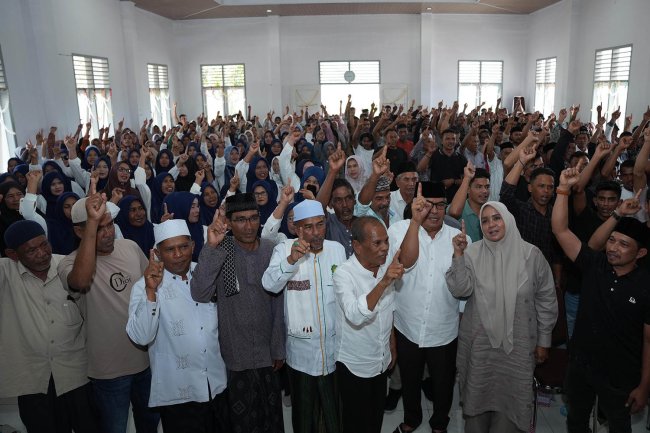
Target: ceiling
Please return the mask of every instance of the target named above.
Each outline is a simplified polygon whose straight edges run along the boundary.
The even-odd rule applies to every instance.
[[[425,13],[448,14],[529,14],[561,0],[458,0],[445,2],[438,0],[406,1],[358,0],[354,3],[343,0],[331,0],[324,2],[317,0],[278,0],[274,2],[259,0],[129,0],[134,2],[137,7],[173,20],[251,17],[261,17],[270,15],[289,16],[379,14],[416,14]]]

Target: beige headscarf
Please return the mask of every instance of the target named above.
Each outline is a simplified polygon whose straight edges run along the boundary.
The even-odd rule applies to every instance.
[[[525,265],[530,256],[533,246],[521,238],[513,215],[509,212],[504,204],[494,201],[490,201],[481,206],[479,220],[487,206],[494,207],[501,216],[505,225],[505,236],[497,242],[490,241],[485,238],[470,245],[465,252],[466,260],[470,261],[475,273],[475,287],[474,292],[481,321],[487,333],[492,347],[497,348],[502,347],[506,353],[510,353],[513,347],[513,326],[517,293],[519,289],[527,282],[528,276],[525,270]]]

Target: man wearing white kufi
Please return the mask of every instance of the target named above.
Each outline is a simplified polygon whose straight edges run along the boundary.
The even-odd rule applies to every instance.
[[[159,408],[164,431],[178,432],[199,432],[212,433],[229,431],[228,408],[225,396],[226,380],[226,369],[220,351],[217,322],[217,311],[215,303],[196,303],[191,297],[190,282],[195,264],[191,262],[194,245],[185,220],[167,220],[154,227],[155,248],[150,251],[149,263],[142,278],[133,285],[130,301],[127,334],[137,344],[148,346],[152,375],[149,406]]]
[[[262,284],[267,291],[278,293],[286,288],[285,319],[288,335],[286,346],[291,388],[293,431],[297,433],[317,431],[321,415],[327,433],[339,432],[338,399],[334,386],[336,331],[336,300],[333,288],[332,278],[337,266],[346,261],[345,248],[337,242],[325,240],[326,224],[323,208],[319,201],[305,200],[294,207],[294,217],[298,238],[285,240],[275,247],[270,263],[262,278]]]

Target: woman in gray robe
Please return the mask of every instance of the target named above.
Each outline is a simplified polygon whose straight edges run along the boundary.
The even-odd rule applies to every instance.
[[[536,362],[543,362],[548,356],[552,330],[557,318],[557,302],[551,269],[540,250],[531,244],[522,240],[513,216],[501,202],[488,202],[482,206],[479,215],[483,239],[468,246],[464,230],[453,239],[454,257],[445,278],[450,291],[456,297],[468,297],[459,332],[457,367],[459,374],[460,398],[464,416],[466,433],[508,432],[524,432],[529,430],[533,411],[533,375]]]

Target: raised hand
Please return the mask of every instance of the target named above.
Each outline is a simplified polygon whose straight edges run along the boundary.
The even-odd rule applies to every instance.
[[[234,174],[230,180],[230,185],[229,189],[231,192],[235,192],[238,190],[240,183],[240,178],[239,174],[236,169]]]
[[[38,185],[43,175],[41,170],[33,170],[28,172],[26,175],[27,183],[27,192],[29,193],[36,194],[38,189]]]
[[[104,194],[96,193],[88,196],[85,205],[89,221],[99,222],[106,212],[107,208],[106,202],[106,198]]]
[[[580,177],[580,171],[576,168],[569,168],[562,171],[560,177],[559,186],[569,189],[579,181]]]
[[[474,178],[476,172],[476,168],[472,162],[468,160],[467,164],[464,168],[464,176],[470,180]]]
[[[218,246],[223,240],[226,234],[227,230],[227,226],[220,216],[221,212],[221,209],[217,209],[214,216],[212,221],[207,230],[207,244],[214,248]]]
[[[115,204],[118,204],[121,199],[123,198],[125,190],[121,188],[117,187],[111,191],[111,197],[110,201]]]
[[[166,203],[163,203],[163,214],[161,217],[161,223],[166,221],[169,220],[174,219],[174,213],[170,213],[168,212],[168,208]]]
[[[401,251],[402,250],[398,249],[395,254],[382,279],[387,285],[398,279],[402,278],[404,271],[404,266],[400,263],[399,258]]]
[[[294,197],[295,191],[293,187],[291,185],[291,180],[289,179],[286,185],[282,188],[280,196],[280,203],[284,204],[285,206],[291,203]]]
[[[650,142],[650,127],[647,127],[644,131],[643,135],[644,139],[644,142]]]
[[[292,265],[294,264],[310,251],[310,244],[304,240],[304,231],[302,227],[298,227],[298,239],[294,241],[292,245],[290,254],[287,258],[287,261]]]
[[[461,232],[456,235],[452,240],[452,244],[454,249],[454,257],[459,257],[463,255],[466,248],[468,244],[467,240],[465,223],[464,220],[461,220]]]
[[[374,159],[372,163],[373,167],[373,173],[378,177],[382,176],[388,171],[390,167],[389,162],[386,157],[387,151],[387,146],[385,145],[380,152],[380,154]]]
[[[299,194],[300,192],[304,198],[310,200],[315,200],[315,197],[312,191],[308,189],[304,188],[299,190]]]
[[[344,151],[341,148],[341,144],[342,143],[338,142],[336,151],[332,153],[329,158],[329,164],[330,170],[334,170],[334,172],[338,172],[342,168],[345,163],[346,159]]]
[[[412,213],[412,219],[420,225],[421,225],[424,220],[427,216],[432,208],[432,204],[425,199],[422,195],[422,184],[419,182],[416,195],[411,205]]]
[[[617,207],[616,211],[619,215],[624,216],[632,216],[636,214],[641,209],[640,196],[642,191],[641,189],[636,192],[634,197],[625,200]]]
[[[155,250],[152,248],[150,251],[149,260],[148,264],[144,271],[145,285],[146,290],[155,293],[163,280],[164,272],[164,263],[157,261],[156,256]]]
[[[202,183],[205,177],[205,172],[202,168],[201,170],[196,171],[195,176],[195,183],[200,186]]]
[[[614,121],[618,120],[621,114],[620,107],[619,105],[617,109],[617,110],[612,113],[611,117],[613,121]]]

